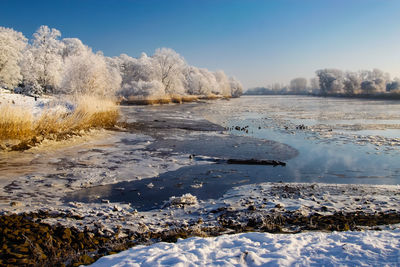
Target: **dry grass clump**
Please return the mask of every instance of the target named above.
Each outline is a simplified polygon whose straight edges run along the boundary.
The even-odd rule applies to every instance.
[[[13,139],[23,139],[31,137],[33,133],[33,126],[32,128],[33,121],[33,117],[31,113],[27,111],[20,107],[15,107],[8,105],[0,106],[0,140]]]
[[[228,95],[225,96],[213,94],[203,95],[179,95],[175,95],[165,96],[153,96],[149,97],[139,96],[130,96],[127,100],[123,100],[120,102],[124,104],[135,105],[150,105],[163,104],[178,103],[178,104],[190,102],[194,102],[200,100],[209,100],[224,99],[228,99],[232,97]]]
[[[118,108],[114,102],[109,100],[102,100],[98,98],[90,96],[83,96],[75,98],[76,107],[73,112],[67,113],[57,110],[52,111],[50,107],[50,112],[43,112],[43,115],[36,121],[35,128],[35,132],[42,135],[74,132],[98,127],[107,128],[115,125],[119,115],[119,111]]]
[[[182,102],[194,102],[199,100],[199,96],[193,95],[188,95],[186,96],[182,96]]]
[[[72,102],[75,103],[75,109],[68,111],[49,105],[38,118],[34,118],[30,112],[18,107],[6,106],[0,108],[0,143],[5,141],[14,140],[18,140],[24,143],[34,142],[31,140],[36,140],[46,138],[56,139],[71,134],[76,134],[92,128],[105,128],[112,127],[117,122],[119,115],[119,110],[115,102],[108,100],[104,100],[91,96],[80,96],[74,98]]]
[[[199,99],[210,100],[214,100],[222,98],[222,96],[220,95],[213,94],[209,94],[205,96],[203,96]]]
[[[176,103],[180,104],[184,101],[182,101],[182,96],[180,95],[171,95],[171,101],[172,103]]]
[[[130,96],[127,101],[123,101],[123,103],[134,105],[148,105],[163,104],[167,104],[172,103],[172,101],[171,97],[166,96],[154,97],[132,96]]]
[[[165,104],[176,103],[180,104],[186,102],[193,102],[199,100],[199,96],[193,95],[172,95],[170,96],[162,96],[158,97],[152,96],[153,97],[133,96],[129,97],[128,100],[122,101],[122,103],[124,103],[134,105],[146,105]]]

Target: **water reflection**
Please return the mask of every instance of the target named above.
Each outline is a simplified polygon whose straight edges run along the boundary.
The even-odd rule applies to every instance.
[[[212,102],[207,105],[193,106],[191,112],[200,114],[207,119],[227,127],[238,126],[248,126],[248,132],[231,130],[232,134],[278,141],[294,148],[298,151],[298,156],[288,159],[286,167],[256,166],[217,164],[184,167],[175,171],[162,174],[158,177],[138,181],[121,183],[88,189],[69,195],[67,200],[93,201],[101,201],[101,198],[107,198],[111,201],[130,203],[139,210],[145,210],[161,207],[169,197],[190,193],[201,199],[218,198],[232,187],[251,183],[272,182],[309,182],[363,184],[400,184],[400,165],[398,149],[386,143],[371,144],[368,139],[362,144],[351,134],[362,135],[379,135],[390,138],[400,138],[400,103],[395,101],[384,101],[305,97],[279,97],[246,97],[229,101]],[[200,154],[207,154],[206,143],[199,140],[193,148],[189,141],[177,143],[174,148],[184,147],[185,152]],[[311,127],[318,124],[326,125],[322,132],[312,129],[300,130],[292,126],[301,124]],[[361,126],[359,131],[345,131],[343,125],[357,125]],[[229,149],[215,149],[220,152],[229,157]],[[247,156],[252,156],[251,150],[248,146],[245,151]],[[235,151],[239,156],[241,151]],[[204,146],[199,150],[199,145]]]

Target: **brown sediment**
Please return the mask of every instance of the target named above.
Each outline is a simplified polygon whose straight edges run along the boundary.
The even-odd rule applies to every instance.
[[[203,219],[191,220],[188,225],[167,226],[164,230],[137,232],[116,229],[113,234],[106,235],[96,226],[87,227],[82,232],[74,227],[67,227],[60,225],[50,225],[40,221],[44,219],[60,216],[69,216],[78,222],[82,217],[65,214],[52,215],[46,212],[32,213],[26,213],[18,215],[0,215],[0,266],[7,266],[21,265],[28,266],[76,266],[90,264],[100,257],[122,251],[139,244],[149,244],[162,241],[167,242],[176,242],[179,238],[217,236],[223,234],[231,234],[251,231],[277,233],[294,233],[306,230],[335,231],[360,230],[364,225],[373,229],[380,225],[384,225],[400,223],[400,212],[368,214],[362,212],[344,213],[336,213],[332,215],[315,214],[308,216],[304,216],[296,214],[284,214],[277,212],[270,212],[266,213],[260,212],[255,207],[239,212],[231,211],[221,208],[212,212],[217,215],[217,222],[204,224]]]
[[[60,266],[64,265],[77,266],[81,264],[89,264],[94,262],[101,248],[110,244],[110,238],[103,237],[94,235],[88,231],[81,232],[74,228],[70,228],[61,226],[52,226],[44,223],[40,223],[40,214],[23,214],[21,215],[4,215],[0,217],[0,266]]]

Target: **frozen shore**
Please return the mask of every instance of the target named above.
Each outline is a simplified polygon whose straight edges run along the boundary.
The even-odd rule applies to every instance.
[[[162,241],[175,241],[180,237],[224,235],[251,231],[264,232],[295,233],[313,230],[323,231],[387,229],[387,225],[391,223],[394,237],[398,234],[400,219],[400,194],[398,185],[371,185],[308,183],[266,182],[266,173],[279,173],[280,167],[250,167],[261,177],[256,180],[246,167],[234,168],[221,164],[215,164],[215,159],[237,158],[246,159],[253,157],[286,161],[298,155],[296,149],[281,143],[242,136],[238,137],[229,134],[221,126],[208,122],[196,110],[202,103],[193,103],[180,106],[122,107],[123,115],[121,127],[110,131],[99,131],[87,136],[77,138],[63,144],[49,142],[27,151],[10,153],[0,159],[0,183],[2,190],[0,200],[1,215],[20,213],[24,217],[33,217],[39,224],[60,225],[74,232],[80,231],[115,242],[121,242],[123,248]],[[113,200],[115,194],[123,196],[135,195],[138,201],[148,198],[146,194],[161,196],[156,204],[154,199],[143,211],[136,207],[134,202]],[[119,251],[112,246],[99,244],[89,255],[93,258]],[[340,233],[347,242],[364,240],[363,232],[345,233]],[[245,234],[223,236],[214,243],[219,244],[220,240],[240,240],[237,244],[252,243],[241,239],[248,238]],[[276,240],[277,246],[283,246],[287,242],[296,242],[298,235],[281,235]],[[210,191],[207,186],[215,182],[225,187],[215,187],[218,194],[195,194],[201,191]],[[320,232],[314,231],[306,234],[311,238],[325,235]],[[190,239],[182,242],[207,242],[200,239]],[[197,262],[201,264],[212,264],[220,261],[217,256],[214,262]],[[385,240],[389,240],[391,230],[381,237]],[[81,192],[87,199],[77,197],[74,193]],[[121,186],[123,182],[132,183],[131,187]],[[188,187],[194,195],[184,194]],[[171,195],[162,195],[163,190],[170,191]],[[318,259],[308,256],[310,260],[309,264]],[[321,246],[333,241],[321,241]],[[260,234],[262,240],[269,234]],[[138,187],[138,182],[142,181],[143,187]],[[354,240],[346,235],[355,235]],[[78,249],[77,256],[84,252]],[[204,143],[210,144],[210,150]],[[228,251],[228,256],[235,252]],[[153,204],[158,208],[151,208]]]

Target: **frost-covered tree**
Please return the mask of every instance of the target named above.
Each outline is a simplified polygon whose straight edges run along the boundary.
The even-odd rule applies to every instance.
[[[168,48],[157,49],[153,57],[155,64],[155,68],[157,76],[157,80],[161,81],[161,82],[165,87],[165,92],[168,94],[184,94],[184,89],[183,84],[184,78],[183,71],[186,66],[184,59],[177,53],[173,50]]]
[[[231,92],[231,96],[234,97],[239,97],[243,92],[243,87],[239,80],[238,81],[235,77],[231,77],[229,81],[230,81]]]
[[[229,81],[225,74],[221,71],[213,73],[206,69],[190,66],[186,68],[185,75],[185,83],[186,93],[196,95],[208,95],[212,94],[221,95],[230,95],[230,86]]]
[[[25,51],[23,60],[21,65],[24,78],[25,87],[26,86],[36,93],[51,93],[60,85],[63,63],[62,55],[64,46],[64,43],[59,40],[61,33],[56,29],[51,29],[47,26],[43,25],[34,33],[32,42]]]
[[[122,79],[122,83],[121,90],[118,94],[127,98],[131,96],[156,97],[160,97],[165,95],[165,87],[163,83],[158,78],[156,70],[156,63],[153,58],[148,56],[143,52],[139,58],[132,58],[127,55],[123,54],[119,57],[115,59],[119,67],[121,73]]]
[[[343,91],[343,73],[341,70],[335,69],[323,69],[315,71],[317,76],[318,76],[320,85],[320,89],[322,94],[331,94],[342,93]]]
[[[116,91],[120,89],[121,80],[122,80],[118,69],[112,66],[107,64],[105,57],[100,53],[95,54],[88,49],[85,53],[76,55],[68,56],[65,61],[65,67],[59,92],[67,94],[77,94],[94,95],[107,97],[111,97],[115,95]]]
[[[138,58],[134,58],[123,54],[118,57],[113,59],[115,65],[117,65],[121,73],[122,79],[122,85],[119,94],[125,97],[135,96],[154,97],[170,96],[176,94],[206,95],[215,94],[219,95],[230,96],[233,90],[237,95],[241,94],[242,87],[236,79],[229,80],[223,71],[212,72],[206,69],[187,65],[183,57],[171,49],[163,48],[156,50],[153,56],[148,56],[144,53]]]
[[[80,39],[76,38],[65,38],[61,40],[64,45],[63,44],[62,57],[63,59],[67,58],[69,56],[73,56],[82,55],[89,51],[90,49],[88,46],[84,45]]]
[[[132,81],[128,84],[123,85],[120,91],[119,90],[119,95],[124,97],[127,98],[134,96],[151,97],[162,97],[166,94],[165,93],[164,85],[160,82],[156,80],[150,81],[146,81],[141,80],[137,81]]]
[[[349,95],[358,94],[360,93],[361,87],[361,82],[362,82],[359,74],[355,72],[346,72],[344,76],[344,82],[343,80],[344,88],[344,92]]]
[[[219,70],[214,73],[218,86],[218,90],[221,95],[226,96],[231,96],[232,94],[231,89],[231,85],[229,79],[225,73],[221,70]],[[243,87],[241,90],[243,91]]]
[[[231,81],[234,86],[240,86],[236,84],[234,80],[230,81],[223,71],[211,72],[207,69],[188,66],[185,71],[185,83],[186,93],[196,95],[209,95],[211,94],[227,96],[231,96]]]
[[[394,80],[388,83],[387,82],[386,91],[389,92],[396,92],[396,93],[400,92],[400,79],[396,78],[394,78]]]
[[[365,70],[360,72],[360,75],[362,79],[361,86],[362,93],[369,94],[371,94],[382,93],[386,91],[386,86],[389,81],[390,83],[390,75],[381,71],[381,70],[377,69],[373,69],[372,71]]]
[[[126,55],[122,54],[118,59],[123,80],[122,81],[123,85],[131,83],[133,81],[150,81],[157,80],[157,76],[155,64],[156,64],[153,58],[148,56],[143,52],[139,58],[133,58]]]
[[[185,77],[185,83],[186,93],[193,95],[206,95],[211,93],[211,91],[207,83],[205,78],[201,72],[200,73],[200,69],[193,66],[188,66],[185,71],[184,73]]]
[[[27,44],[27,40],[22,33],[14,31],[13,29],[8,28],[0,27],[0,87],[4,87],[10,89],[14,89],[22,79],[21,71],[19,65],[19,63],[22,57],[22,52]]]
[[[296,93],[305,93],[307,90],[307,81],[305,78],[299,77],[300,78],[295,78],[290,81],[290,88],[291,92]]]

